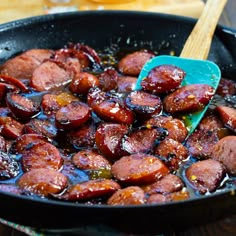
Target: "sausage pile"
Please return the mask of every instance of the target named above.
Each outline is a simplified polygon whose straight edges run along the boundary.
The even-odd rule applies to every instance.
[[[213,100],[213,104],[195,132],[186,140],[188,132],[184,122],[184,114],[200,111],[211,100],[214,94],[213,88],[207,85],[199,84],[181,87],[181,83],[185,76],[185,71],[172,65],[162,65],[154,68],[142,82],[142,90],[134,91],[134,85],[143,66],[155,54],[147,50],[130,52],[120,58],[114,53],[112,63],[107,62],[103,54],[86,45],[71,43],[58,50],[38,49],[31,49],[6,61],[0,68],[0,190],[22,195],[27,195],[32,198],[44,198],[88,204],[129,205],[163,203],[182,200],[227,189],[236,186],[236,111],[235,107],[236,83],[222,78],[220,85]]]

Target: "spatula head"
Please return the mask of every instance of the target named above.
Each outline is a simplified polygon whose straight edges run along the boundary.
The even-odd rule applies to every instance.
[[[221,72],[218,66],[214,63],[210,61],[204,60],[198,60],[183,58],[172,56],[157,56],[148,61],[144,66],[141,71],[138,78],[136,85],[135,90],[141,90],[141,82],[148,74],[153,68],[162,65],[173,65],[178,67],[185,71],[186,75],[184,79],[180,85],[183,86],[193,84],[207,84],[211,86],[216,90],[218,86],[219,82],[221,78]],[[198,112],[187,114],[186,113],[184,121],[190,135],[194,131],[204,115],[209,105],[209,103],[204,109]]]

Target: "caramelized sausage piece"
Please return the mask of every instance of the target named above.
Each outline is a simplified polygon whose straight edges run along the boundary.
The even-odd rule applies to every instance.
[[[167,133],[165,129],[159,128],[151,128],[141,127],[140,129],[134,130],[129,134],[124,136],[122,139],[122,149],[131,154],[136,153],[147,153],[153,150],[153,149],[157,142],[162,140],[166,137]]]
[[[47,141],[47,139],[41,135],[37,134],[24,134],[22,135],[16,139],[12,146],[12,151],[16,153],[17,154],[24,152],[26,150],[36,144],[39,143]]]
[[[61,92],[63,93],[55,94],[47,94],[43,95],[41,105],[44,112],[44,113],[48,115],[55,114],[60,108],[69,104],[73,101],[79,101],[79,99],[71,94],[70,94],[66,92]]]
[[[18,182],[19,187],[24,190],[25,190],[34,194],[40,195],[45,197],[49,197],[50,195],[59,193],[67,187],[68,181],[67,177],[61,173],[55,170],[43,168],[38,168],[40,169],[32,169],[32,170],[28,172],[23,174],[20,178]]]
[[[4,151],[4,153],[7,149],[6,146],[6,142],[4,138],[5,137],[0,136],[0,151]]]
[[[189,167],[186,170],[186,174],[185,172],[188,181],[191,185],[191,186],[197,190],[202,194],[204,194],[207,192],[212,192],[216,190],[219,186],[225,175],[225,170],[222,164],[215,160],[209,159],[207,160],[199,161],[194,163]]]
[[[16,93],[8,93],[6,97],[6,101],[7,105],[11,111],[17,119],[29,119],[32,117],[36,115],[40,112],[40,109],[39,104],[26,97]]]
[[[158,96],[147,93],[143,91],[133,91],[127,96],[125,102],[128,108],[129,108],[133,111],[139,115],[141,115],[144,117],[149,117],[153,115],[154,114],[158,114],[161,112],[162,108],[162,104],[161,100]]]
[[[141,70],[145,63],[153,57],[154,57],[154,54],[146,51],[145,50],[139,51],[127,55],[120,60],[118,64],[118,70],[124,74],[134,76],[138,76]]]
[[[71,79],[72,79],[70,75],[64,68],[59,66],[56,62],[50,61],[45,61],[39,66],[34,70],[31,81],[31,85],[35,90],[40,91],[44,91],[56,88],[62,86],[71,81]]]
[[[162,194],[166,194],[174,192],[179,191],[184,187],[184,184],[182,180],[177,176],[172,174],[168,174],[156,182],[150,185],[145,187],[144,190],[149,195],[158,193]]]
[[[216,110],[217,110],[221,118],[221,119],[226,127],[232,130],[236,133],[236,109],[224,106],[217,106]]]
[[[170,202],[170,200],[169,195],[165,195],[157,193],[155,194],[153,194],[149,196],[147,200],[147,204],[156,204]]]
[[[97,152],[90,150],[81,150],[72,157],[72,163],[78,168],[84,170],[94,170],[105,169],[110,170],[111,168],[111,166],[107,159],[105,159],[101,154],[100,156]]]
[[[31,79],[33,71],[46,59],[48,59],[53,55],[53,51],[52,50],[42,49],[31,49],[11,59],[10,59],[3,64],[0,69],[1,74],[8,75],[12,77],[14,77],[18,79]]]
[[[36,119],[31,119],[28,123],[24,125],[24,132],[27,133],[31,133],[40,134],[48,138],[48,139],[52,139],[56,137],[57,135],[57,130],[54,124],[54,123],[49,120],[42,120],[38,119],[34,118]]]
[[[220,162],[225,166],[228,173],[234,175],[236,175],[236,136],[227,136],[223,138],[218,142],[217,142],[213,148],[212,153],[212,158],[219,161]]]
[[[146,154],[134,154],[132,155],[123,157],[112,165],[112,173],[115,178],[120,181],[126,184],[133,184],[140,185],[145,184],[152,183],[166,175],[169,171],[167,167],[163,164],[164,163],[154,156]]]
[[[186,147],[187,147],[190,154],[191,155],[198,158],[206,158],[204,159],[211,157],[212,148],[213,148],[215,144],[219,141],[218,133],[217,130],[196,130],[195,132],[190,135],[186,143]]]
[[[199,125],[199,129],[204,130],[209,130],[207,131],[211,130],[220,129],[224,127],[222,122],[216,115],[212,114],[212,115],[205,116],[201,121]]]
[[[77,73],[76,76],[74,76],[71,82],[69,87],[72,92],[80,95],[86,95],[88,92],[90,88],[95,87],[99,85],[99,81],[97,77],[94,75],[90,73],[86,72],[79,72],[81,73]]]
[[[78,128],[78,129],[67,132],[67,136],[70,143],[71,144],[76,148],[83,147],[93,147],[93,146],[95,142],[95,131],[96,133],[95,125],[93,122],[89,122]]]
[[[46,142],[41,141],[43,142],[34,143],[32,146],[28,146],[22,154],[22,160],[21,158],[22,163],[22,167],[25,172],[31,170],[31,169],[44,168],[49,169],[60,170],[63,164],[63,160],[57,148],[51,144]]]
[[[137,80],[137,77],[127,76],[120,76],[117,81],[118,91],[120,93],[124,93],[129,92],[134,90]]]
[[[91,116],[90,108],[85,103],[73,101],[69,104],[59,109],[56,113],[55,117],[56,127],[60,129],[69,129],[76,128],[80,126],[89,120]]]
[[[167,129],[168,133],[168,138],[174,139],[175,140],[181,143],[184,141],[188,134],[188,131],[184,124],[184,122],[176,118],[173,118],[169,116],[156,116],[152,118],[151,118],[144,123],[146,126],[151,125],[164,128]]]
[[[204,84],[195,84],[191,85],[187,85],[177,89],[177,90],[170,94],[165,97],[163,102],[164,108],[164,110],[170,113],[185,112],[195,112],[201,110],[207,105],[214,94],[214,90],[211,86]]]
[[[185,72],[181,69],[175,66],[171,65],[163,65],[155,67],[149,72],[149,73],[146,78],[143,79],[141,83],[143,90],[153,93],[158,94],[163,93],[167,93],[174,90],[178,87],[179,87],[181,83],[185,76]]]
[[[234,81],[227,79],[221,78],[219,85],[217,89],[216,94],[218,94],[224,97],[228,95],[235,95],[236,93],[236,83]]]
[[[154,152],[156,156],[157,155],[160,156],[162,161],[167,165],[170,170],[177,170],[179,167],[180,163],[188,157],[188,151],[185,146],[184,146],[180,143],[179,142],[169,138],[164,139],[166,140],[161,141],[159,145],[156,148]]]
[[[19,165],[17,161],[13,159],[14,158],[10,156],[6,153],[2,151],[0,151],[0,180],[3,180],[12,178],[18,175],[20,171],[20,169]]]
[[[0,103],[4,103],[5,102],[5,98],[7,94],[8,93],[17,91],[18,92],[19,92],[16,87],[10,84],[5,83],[1,83],[0,81]]]
[[[122,145],[122,137],[126,134],[128,133],[128,126],[124,124],[123,124],[122,124],[102,123],[97,129],[95,134],[95,138],[96,144],[99,150],[108,158],[114,160],[116,160],[123,156],[127,154],[122,148],[121,143]]]
[[[136,186],[131,186],[119,190],[117,191],[108,199],[107,204],[110,205],[140,205],[145,203],[145,196],[144,192],[140,187]]]
[[[17,195],[23,194],[23,192],[18,186],[11,184],[0,184],[0,191],[6,192],[14,194],[19,194]]]
[[[82,201],[91,199],[99,197],[106,197],[111,195],[119,189],[120,189],[120,185],[113,180],[105,179],[100,179],[96,180],[92,180],[85,182],[77,184],[68,189],[66,193],[61,196],[58,197],[61,199],[71,201]]]
[[[103,73],[102,73],[98,76],[99,82],[99,87],[103,90],[101,91],[106,91],[115,90],[117,87],[118,74],[116,70],[112,68],[108,68],[106,69],[105,69]]]

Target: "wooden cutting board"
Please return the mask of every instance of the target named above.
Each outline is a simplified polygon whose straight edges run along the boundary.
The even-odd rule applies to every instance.
[[[101,3],[97,0],[72,0],[72,7],[65,6],[61,8],[54,9],[54,11],[85,10],[102,10],[111,9],[134,10],[139,10],[168,13],[193,17],[197,17],[201,14],[204,4],[202,0],[134,0],[130,0],[126,3],[114,4],[107,4]],[[49,0],[0,0],[0,23],[3,23],[23,18],[50,13],[50,9],[47,8]]]

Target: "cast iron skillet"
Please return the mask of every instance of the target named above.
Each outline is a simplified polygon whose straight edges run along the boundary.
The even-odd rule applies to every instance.
[[[149,48],[158,50],[161,54],[168,53],[172,50],[178,55],[181,50],[185,40],[193,27],[195,20],[187,18],[153,13],[117,11],[83,12],[36,17],[0,25],[0,63],[16,54],[31,48],[59,48],[69,42],[83,42],[96,49],[102,49],[108,45],[117,44],[123,48]],[[198,224],[218,219],[236,212],[236,198],[233,191],[228,191],[210,196],[205,196],[180,202],[169,203],[162,205],[151,205],[116,207],[97,205],[93,206],[48,200],[35,200],[22,196],[15,196],[11,194],[0,192],[0,217],[22,224],[42,228],[62,228],[101,225],[111,230],[136,233],[159,233],[165,230],[181,229]],[[222,71],[224,77],[236,79],[236,31],[218,25],[209,57],[209,59],[218,64]]]

